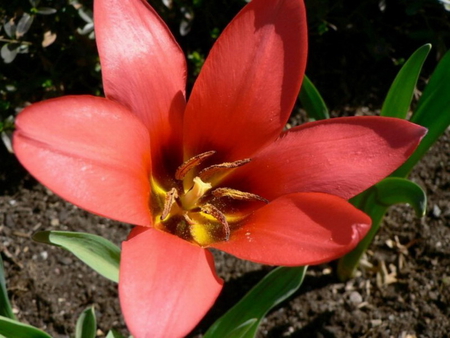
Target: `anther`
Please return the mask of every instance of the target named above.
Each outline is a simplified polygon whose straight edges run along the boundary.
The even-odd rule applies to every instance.
[[[212,195],[219,198],[223,197],[227,197],[238,200],[249,201],[260,201],[265,203],[269,203],[270,202],[266,199],[256,194],[249,193],[234,189],[228,188],[218,188],[212,191],[211,190]]]
[[[224,232],[225,234],[224,238],[227,242],[228,241],[230,237],[230,228],[225,216],[219,209],[214,206],[210,204],[205,204],[201,206],[201,211],[215,218],[223,227]]]
[[[178,197],[177,189],[173,188],[168,192],[166,193],[165,198],[164,206],[160,219],[163,220],[169,215],[173,205]]]
[[[215,154],[215,151],[208,151],[190,158],[177,168],[175,175],[176,180],[183,180],[189,171],[191,170],[202,163],[205,159]]]
[[[244,165],[250,162],[252,160],[248,158],[249,159],[245,159],[232,162],[227,162],[215,165],[210,166],[204,169],[199,172],[199,176],[203,181],[207,181],[208,180],[213,176],[217,174],[222,174],[226,172],[227,170],[236,168]]]

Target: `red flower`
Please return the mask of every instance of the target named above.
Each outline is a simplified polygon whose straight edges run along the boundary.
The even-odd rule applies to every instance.
[[[78,96],[62,97],[28,106],[17,119],[14,148],[21,162],[40,181],[65,199],[96,214],[137,225],[123,244],[119,286],[121,306],[129,329],[136,338],[182,336],[191,330],[213,304],[222,287],[222,282],[215,272],[213,258],[207,247],[217,248],[241,258],[265,264],[293,266],[315,264],[335,259],[353,249],[370,228],[370,218],[345,201],[391,173],[411,154],[425,133],[424,128],[396,119],[373,117],[342,118],[310,123],[282,132],[296,100],[305,68],[307,49],[305,9],[302,0],[254,0],[241,11],[225,30],[211,51],[187,103],[185,99],[186,64],[182,52],[164,23],[144,0],[95,0],[95,26],[106,97]]]

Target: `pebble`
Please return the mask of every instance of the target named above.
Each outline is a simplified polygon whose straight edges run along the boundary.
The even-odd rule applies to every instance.
[[[71,258],[67,257],[59,257],[58,259],[58,263],[59,262],[64,265],[69,265],[73,263],[73,260]]]
[[[363,299],[360,293],[356,291],[354,291],[350,293],[350,297],[349,297],[351,302],[356,305],[362,303]]]
[[[44,260],[46,260],[48,257],[48,252],[46,251],[42,251],[40,254],[41,258]]]
[[[437,218],[440,217],[440,216],[442,212],[438,205],[435,204],[432,209],[432,215]]]

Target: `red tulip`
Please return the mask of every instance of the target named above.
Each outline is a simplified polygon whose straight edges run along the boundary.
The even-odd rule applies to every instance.
[[[185,97],[186,63],[182,52],[166,26],[145,0],[95,0],[94,19],[106,98],[87,96],[67,96],[34,104],[26,108],[17,119],[17,130],[14,136],[14,149],[20,161],[42,183],[67,200],[96,214],[136,225],[122,248],[119,287],[121,306],[129,329],[136,338],[183,336],[193,328],[213,304],[222,287],[222,280],[216,275],[210,247],[217,248],[241,258],[265,264],[291,266],[317,264],[335,259],[350,251],[364,236],[370,227],[371,219],[346,201],[391,173],[408,158],[424,135],[426,129],[398,119],[374,117],[339,118],[306,124],[283,132],[300,88],[306,63],[307,37],[305,10],[302,0],[253,0],[232,21],[212,48],[187,103]]]

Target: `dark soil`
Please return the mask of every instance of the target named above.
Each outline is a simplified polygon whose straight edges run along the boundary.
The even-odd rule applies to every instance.
[[[383,227],[367,255],[365,266],[354,279],[342,284],[335,276],[333,264],[311,267],[302,287],[295,295],[271,312],[263,322],[260,332],[260,337],[393,337],[397,338],[430,337],[448,337],[450,330],[450,162],[450,132],[446,133],[422,161],[411,177],[428,191],[428,214],[422,219],[416,219],[411,208],[405,206],[393,207],[385,219]],[[92,215],[62,200],[37,183],[22,169],[13,156],[0,147],[0,251],[5,264],[9,292],[14,310],[20,320],[42,329],[55,337],[73,337],[77,316],[88,306],[95,304],[99,330],[97,335],[102,338],[111,327],[127,333],[120,311],[115,284],[97,274],[65,250],[32,242],[30,235],[39,230],[63,230],[87,232],[101,235],[118,244],[125,238],[131,227]],[[215,306],[194,331],[191,337],[200,337],[215,320],[242,297],[271,268],[236,259],[216,251],[217,266],[220,276],[226,280],[226,285]]]

